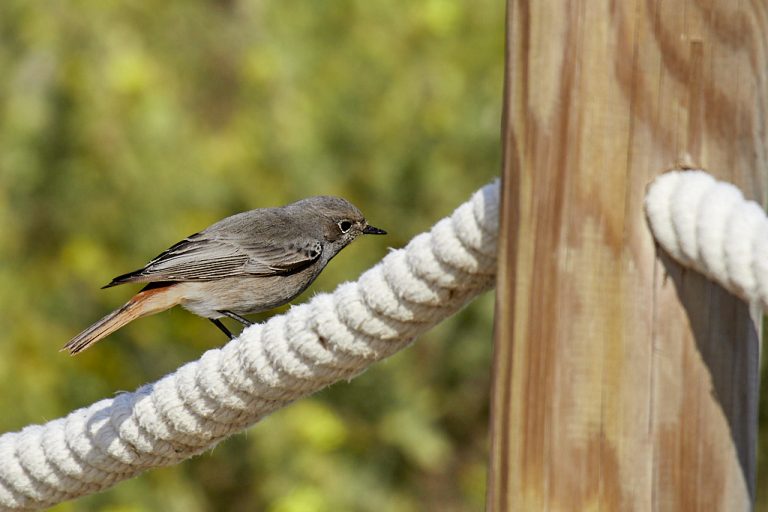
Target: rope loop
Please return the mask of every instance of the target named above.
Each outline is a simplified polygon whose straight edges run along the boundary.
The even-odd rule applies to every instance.
[[[768,219],[762,207],[755,202],[746,200],[741,192],[731,184],[715,180],[712,176],[702,170],[686,171],[669,172],[659,176],[649,186],[645,201],[645,210],[652,233],[663,249],[679,262],[700,272],[749,303],[758,303],[765,311],[768,307]]]

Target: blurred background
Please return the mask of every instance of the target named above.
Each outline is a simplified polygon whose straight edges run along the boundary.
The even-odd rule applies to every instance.
[[[338,256],[299,301],[351,279],[445,215],[499,173],[504,2],[433,0],[239,0],[170,2],[155,0],[48,1],[2,0],[0,8],[0,198],[0,432],[56,418],[91,402],[157,379],[226,340],[210,323],[179,309],[137,321],[74,359],[57,351],[68,339],[128,299],[138,286],[100,290],[112,277],[139,267],[174,242],[233,212],[282,204],[315,194],[342,195],[360,207],[372,224],[389,230],[389,236],[362,239]],[[493,296],[488,293],[404,351],[349,383],[342,383],[286,409],[192,461],[147,473],[102,493],[57,506],[56,511],[263,511],[267,512],[481,510],[484,502]]]

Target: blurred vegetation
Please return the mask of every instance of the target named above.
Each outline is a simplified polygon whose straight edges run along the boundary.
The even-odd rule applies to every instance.
[[[361,240],[342,253],[300,300],[349,280],[446,214],[497,173],[500,166],[499,133],[503,68],[503,1],[310,0],[130,1],[52,0],[44,3],[4,0],[0,4],[0,316],[4,332],[0,350],[0,431],[16,430],[30,423],[50,420],[93,401],[150,382],[226,340],[211,324],[180,309],[137,321],[75,359],[57,351],[73,335],[128,299],[134,288],[98,289],[115,275],[137,268],[175,241],[235,212],[321,194],[343,195],[362,208],[372,223],[388,230],[391,235]],[[57,511],[266,511],[270,512],[480,510],[484,503],[492,301],[489,293],[405,351],[349,383],[340,384],[284,410],[190,462],[150,472],[103,493],[57,506]]]

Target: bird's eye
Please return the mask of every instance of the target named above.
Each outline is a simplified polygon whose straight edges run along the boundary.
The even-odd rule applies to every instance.
[[[342,233],[346,233],[350,230],[352,226],[351,222],[347,220],[343,220],[338,223],[338,227],[339,227]]]

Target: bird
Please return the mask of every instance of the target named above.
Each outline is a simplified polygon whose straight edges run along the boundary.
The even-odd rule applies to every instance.
[[[115,277],[102,289],[130,283],[147,283],[144,287],[121,307],[101,319],[70,340],[61,350],[76,355],[135,319],[160,312],[178,305],[197,315],[208,319],[230,339],[234,336],[220,320],[224,317],[232,318],[247,327],[252,323],[242,315],[264,312],[290,302],[308,288],[334,256],[362,234],[385,235],[386,231],[368,224],[360,210],[344,198],[330,196],[314,196],[280,207],[254,209],[227,217],[171,246],[139,269]]]

